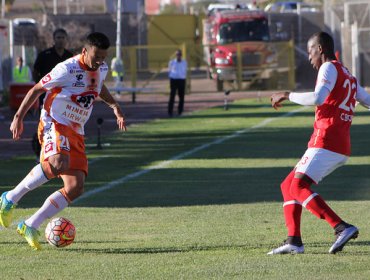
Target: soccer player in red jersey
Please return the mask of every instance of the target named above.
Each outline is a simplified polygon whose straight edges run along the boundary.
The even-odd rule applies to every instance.
[[[319,32],[311,36],[307,44],[308,58],[314,69],[318,70],[318,75],[314,92],[299,93],[293,92],[284,92],[274,93],[271,97],[272,108],[278,109],[283,101],[288,100],[301,105],[309,105],[316,106],[314,130],[305,153],[299,162],[281,184],[281,189],[284,202],[283,206],[285,221],[288,232],[288,237],[282,245],[268,253],[270,255],[292,253],[304,253],[304,246],[302,241],[300,228],[302,207],[307,209],[318,218],[323,219],[335,230],[336,239],[328,252],[334,254],[341,250],[349,240],[357,237],[359,232],[358,228],[342,220],[310,186],[319,183],[322,179],[347,161],[351,151],[350,140],[350,131],[356,100],[368,108],[370,104],[370,96],[359,84],[356,78],[336,59],[333,40],[329,33]]]

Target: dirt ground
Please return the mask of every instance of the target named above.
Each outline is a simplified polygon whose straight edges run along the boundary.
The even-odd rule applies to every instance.
[[[168,118],[167,111],[168,94],[143,93],[137,94],[135,103],[132,103],[132,97],[130,93],[119,94],[113,94],[121,106],[125,114],[128,127],[130,130],[130,125],[145,122],[155,119]],[[0,159],[9,159],[16,156],[33,156],[31,141],[32,137],[36,130],[38,122],[38,117],[28,113],[24,123],[25,127],[22,137],[19,141],[13,141],[9,128],[14,112],[7,107],[2,107],[0,110]],[[206,108],[224,105],[225,95],[223,92],[215,92],[211,89],[215,87],[211,81],[201,78],[192,80],[192,93],[185,96],[184,116],[188,113]],[[117,129],[115,119],[111,109],[102,102],[98,100],[94,105],[93,113],[85,127],[86,138],[96,137],[97,133],[97,119],[101,118],[105,119],[100,130],[103,136],[113,132]],[[228,102],[230,103],[237,99],[250,98],[258,98],[264,96],[269,96],[270,92],[264,92],[247,91],[243,92],[232,92],[228,97]],[[167,84],[167,81],[161,82]],[[177,98],[175,104],[177,107]],[[175,106],[174,112],[177,111]]]

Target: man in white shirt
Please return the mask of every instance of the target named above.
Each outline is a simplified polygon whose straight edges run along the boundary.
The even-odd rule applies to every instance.
[[[182,59],[182,54],[181,50],[176,50],[176,59],[170,60],[168,68],[169,69],[170,89],[170,96],[168,106],[168,113],[171,118],[173,114],[174,101],[175,101],[176,92],[177,90],[179,98],[178,107],[178,115],[182,114],[184,106],[185,87],[186,83],[187,65],[186,60]]]

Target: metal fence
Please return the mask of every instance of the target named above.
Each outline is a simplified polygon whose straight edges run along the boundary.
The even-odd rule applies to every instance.
[[[124,87],[133,88],[136,93],[145,92],[156,92],[167,93],[169,89],[167,84],[162,81],[168,79],[167,69],[169,60],[173,58],[177,49],[182,49],[183,57],[188,60],[191,57],[202,55],[199,51],[194,49],[186,44],[179,45],[137,46],[122,47],[122,56],[124,63]],[[275,74],[263,87],[266,89],[291,89],[295,88],[295,73],[294,50],[294,44],[292,40],[287,42],[278,42],[270,43],[269,47],[276,49],[276,63],[273,70]],[[251,67],[243,61],[243,55],[240,51],[235,54],[235,64],[233,69],[236,73],[235,80],[229,82],[224,89],[241,90],[249,89],[252,85],[261,86],[260,82],[263,78],[258,75],[248,82],[243,81],[242,76],[244,71],[247,71]],[[217,90],[216,81],[209,80],[209,85],[207,88],[195,89],[196,80],[209,78],[207,65],[203,64],[201,65],[189,65],[188,76],[187,91],[208,91],[213,92]],[[207,46],[200,45],[200,49]],[[110,55],[113,56],[112,50]],[[112,58],[110,56],[107,61]],[[203,60],[203,57],[198,58]]]
[[[370,0],[326,0],[324,4],[325,10],[325,22],[333,35],[336,45],[340,51],[341,59],[346,67],[356,76],[362,85],[366,86],[370,86],[370,13]]]

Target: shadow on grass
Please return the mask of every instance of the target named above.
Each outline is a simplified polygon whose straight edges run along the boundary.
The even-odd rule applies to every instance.
[[[155,247],[133,248],[84,248],[77,248],[69,247],[64,251],[69,252],[76,252],[98,254],[161,254],[176,253],[199,252],[203,251],[236,250],[242,249],[249,250],[255,250],[265,248],[266,252],[273,248],[273,244],[234,244],[230,245],[221,245],[209,246],[205,245],[201,246],[192,246],[170,247]],[[311,254],[316,255],[328,255],[327,249],[333,244],[322,242],[319,243],[306,243],[306,249],[305,255]],[[352,246],[362,247],[370,245],[370,241],[357,241],[348,243],[342,252],[339,252],[335,255],[368,255],[367,251],[346,252],[346,248]],[[81,241],[77,241],[73,244],[97,244],[97,242]],[[309,247],[323,249],[323,252],[310,251]],[[115,242],[107,241],[106,244],[113,243],[123,243],[121,242]]]
[[[257,249],[257,247],[244,244],[239,245],[235,244],[236,245],[225,246],[227,245],[211,246],[195,246],[173,247],[157,247],[149,248],[151,247],[143,248],[83,248],[81,249],[69,248],[68,251],[73,252],[77,252],[99,254],[156,254],[179,253],[194,252],[207,251],[211,251],[226,250],[243,248],[248,249]],[[75,242],[76,244],[79,243],[86,243],[84,242]]]
[[[205,168],[197,169],[187,168],[189,169],[166,169],[156,170],[149,174],[118,187],[112,189],[108,192],[91,197],[78,203],[79,206],[112,207],[163,207],[199,205],[250,203],[276,201],[281,202],[280,183],[292,168],[225,168],[209,169]],[[364,175],[369,169],[369,165],[354,166],[348,165],[337,170],[332,176],[328,176],[321,184],[312,187],[315,191],[322,195],[325,199],[342,201],[351,200],[370,200],[370,179]]]
[[[162,207],[263,202],[268,201],[281,201],[280,183],[290,171],[306,149],[306,144],[312,131],[312,127],[297,127],[280,129],[282,127],[264,127],[239,135],[185,157],[188,160],[225,160],[225,165],[216,168],[191,166],[187,168],[177,167],[156,169],[121,183],[114,187],[91,196],[72,205],[90,207]],[[106,157],[90,166],[90,172],[86,182],[85,191],[103,186],[141,170],[154,162],[163,162],[202,145],[212,143],[216,139],[235,134],[235,130],[225,128],[219,129],[192,127],[182,130],[180,126],[168,130],[162,125],[158,131],[136,131],[128,135],[112,137],[112,147],[101,151]],[[361,165],[347,165],[334,172],[314,189],[327,200],[370,200],[370,190],[369,163]],[[370,152],[368,142],[369,125],[353,125],[353,155],[368,156]],[[57,181],[53,181],[53,189],[47,186],[37,189],[23,198],[19,207],[39,207],[49,194],[53,192]],[[13,162],[12,167],[0,170],[3,190],[9,189],[7,185],[14,186],[29,171],[31,167],[21,175],[18,162]],[[261,159],[272,161],[268,166],[243,168],[235,166],[226,159],[256,160]],[[294,159],[294,163],[285,166],[274,166],[273,160]]]

